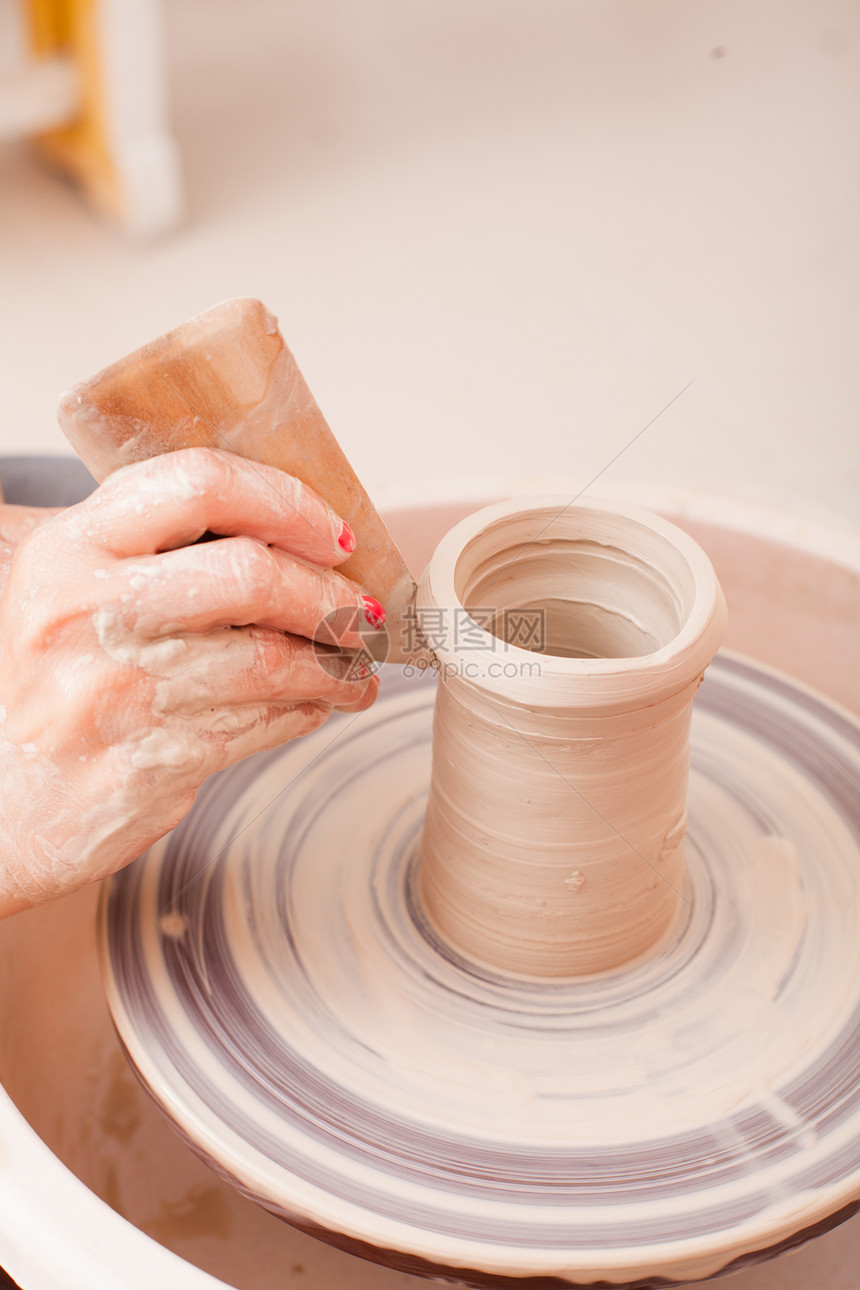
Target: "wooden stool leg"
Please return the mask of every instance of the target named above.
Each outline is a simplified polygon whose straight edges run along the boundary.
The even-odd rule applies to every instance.
[[[182,216],[183,200],[178,148],[168,129],[160,0],[29,0],[30,32],[35,53],[42,57],[68,52],[79,72],[80,112],[71,124],[43,132],[36,143],[43,157],[75,176],[94,204],[132,234],[147,236],[172,228]]]

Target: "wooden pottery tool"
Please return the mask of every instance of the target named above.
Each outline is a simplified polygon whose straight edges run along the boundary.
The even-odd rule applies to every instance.
[[[381,518],[325,420],[273,316],[258,299],[234,298],[209,309],[122,359],[61,397],[58,423],[81,458],[99,482],[120,467],[170,451],[198,446],[228,450],[248,459],[280,468],[314,488],[349,524],[358,540],[354,554],[338,569],[385,605],[389,644],[388,661],[406,662],[418,651],[411,648],[415,634],[404,629],[404,616],[415,599],[415,582]]]

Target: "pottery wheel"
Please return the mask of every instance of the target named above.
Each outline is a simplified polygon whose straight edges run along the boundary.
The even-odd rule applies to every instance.
[[[416,861],[429,776],[434,685],[391,673],[373,710],[335,718],[313,735],[210,779],[183,825],[111,881],[102,906],[101,933],[106,989],[117,1028],[141,1079],[195,1149],[262,1205],[332,1242],[401,1267],[473,1282],[510,1278],[535,1286],[695,1279],[788,1245],[845,1217],[860,1194],[860,725],[822,699],[759,666],[725,654],[715,661],[697,698],[693,722],[685,903],[671,934],[642,961],[601,977],[556,981],[507,978],[464,961],[437,939],[415,900]]]

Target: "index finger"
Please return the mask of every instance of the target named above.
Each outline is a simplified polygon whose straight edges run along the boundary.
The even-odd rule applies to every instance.
[[[327,568],[347,560],[356,544],[350,528],[309,486],[279,470],[218,449],[192,448],[169,453],[123,468],[108,478],[92,496],[66,511],[60,521],[118,558],[161,552],[191,545],[207,532],[228,536],[249,536]]]

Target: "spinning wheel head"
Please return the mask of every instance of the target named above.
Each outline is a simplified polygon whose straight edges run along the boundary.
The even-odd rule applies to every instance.
[[[233,768],[205,786],[192,813],[174,833],[111,881],[103,903],[100,932],[107,994],[117,1028],[142,1080],[192,1146],[262,1205],[334,1244],[414,1272],[491,1286],[656,1285],[705,1277],[786,1247],[848,1216],[860,1195],[860,1098],[854,1058],[860,1021],[860,956],[855,913],[860,897],[860,728],[845,714],[765,669],[720,656],[707,674],[693,719],[687,869],[689,902],[655,950],[641,963],[579,981],[515,980],[460,958],[427,922],[415,890],[418,845],[429,778],[433,685],[389,676],[373,710],[334,721],[306,739]]]

